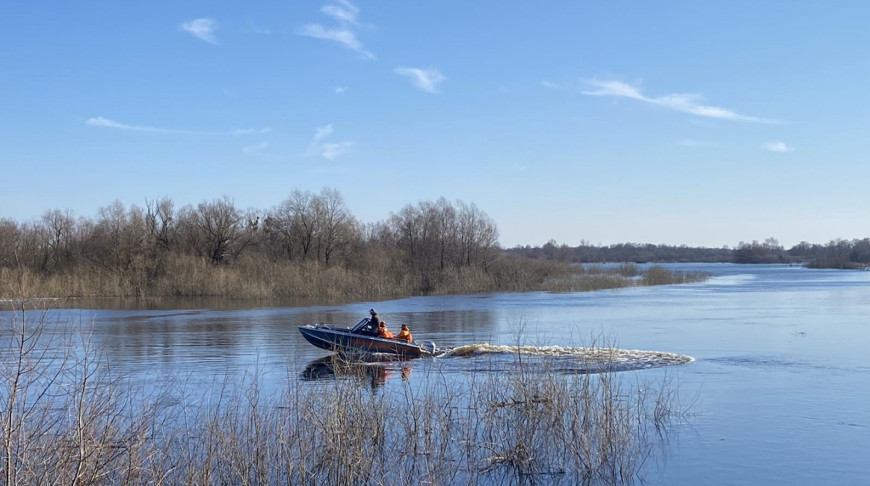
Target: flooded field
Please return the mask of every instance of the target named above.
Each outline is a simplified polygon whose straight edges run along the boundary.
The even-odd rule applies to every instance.
[[[54,310],[45,315],[49,333],[63,334],[72,328],[84,328],[116,372],[131,377],[138,387],[158,389],[170,382],[189,396],[211,397],[220,386],[254,377],[264,394],[278,394],[288,385],[318,388],[343,382],[388,398],[408,390],[433,390],[433,377],[447,389],[466,390],[488,373],[497,377],[525,364],[527,380],[545,382],[553,376],[576,376],[615,370],[621,381],[630,384],[667,383],[685,413],[641,468],[646,484],[862,484],[870,472],[864,458],[870,440],[870,416],[867,412],[870,329],[870,272],[816,270],[774,265],[753,266],[685,264],[674,268],[710,272],[714,277],[702,284],[637,288],[574,294],[525,293],[416,298],[323,307],[259,306],[236,302],[156,302],[142,308],[98,308]],[[329,354],[305,342],[296,326],[316,322],[351,326],[373,306],[394,330],[408,322],[417,340],[431,340],[446,351],[438,357],[415,360],[336,364]]]

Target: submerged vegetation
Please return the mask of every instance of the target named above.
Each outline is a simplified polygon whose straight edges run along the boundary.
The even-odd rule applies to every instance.
[[[286,200],[267,210],[240,209],[227,197],[177,208],[169,197],[146,202],[145,207],[129,206],[116,202],[100,209],[96,219],[76,218],[68,211],[50,210],[37,221],[21,223],[0,218],[0,298],[43,297],[137,297],[216,296],[250,299],[307,298],[357,300],[379,299],[407,295],[539,290],[580,291],[644,284],[649,285],[695,281],[703,276],[669,275],[661,268],[639,279],[635,268],[632,273],[600,267],[586,268],[553,259],[530,258],[500,249],[495,222],[474,204],[441,200],[408,205],[384,221],[363,225],[351,214],[337,190],[324,189],[318,194],[294,190]]]
[[[205,395],[188,396],[169,386],[162,390],[141,391],[112,369],[85,332],[53,327],[46,314],[18,309],[2,317],[3,348],[0,357],[0,470],[5,485],[44,484],[133,485],[144,484],[470,484],[631,484],[642,481],[646,465],[661,441],[685,413],[669,380],[652,383],[632,383],[628,375],[610,372],[564,375],[518,360],[511,369],[492,372],[477,368],[458,379],[447,380],[435,365],[423,376],[374,390],[351,378],[311,384],[289,376],[281,392],[263,392],[261,376],[228,377]]]

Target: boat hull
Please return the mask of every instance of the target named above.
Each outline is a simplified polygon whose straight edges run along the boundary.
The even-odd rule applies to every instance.
[[[307,325],[299,327],[299,331],[309,343],[319,348],[343,354],[388,354],[406,357],[417,357],[430,354],[418,345],[401,341],[354,333],[345,329],[337,329],[322,325]]]

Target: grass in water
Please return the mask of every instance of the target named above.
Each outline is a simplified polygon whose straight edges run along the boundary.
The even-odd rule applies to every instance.
[[[457,376],[444,373],[434,360],[422,375],[374,390],[355,377],[308,383],[291,376],[280,393],[264,393],[257,371],[238,379],[230,376],[209,389],[205,397],[180,396],[172,389],[144,390],[118,375],[102,353],[93,346],[85,325],[59,334],[48,313],[18,309],[3,316],[0,362],[0,473],[7,485],[53,484],[96,485],[184,484],[188,485],[355,484],[631,484],[642,481],[645,463],[654,455],[659,439],[683,413],[670,382],[630,383],[635,375],[611,372],[570,374],[550,372],[538,362],[515,361],[507,370],[483,367]]]

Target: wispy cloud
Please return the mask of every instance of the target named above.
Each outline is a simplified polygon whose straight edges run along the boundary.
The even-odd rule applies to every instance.
[[[784,153],[794,151],[794,148],[781,141],[770,142],[765,144],[765,149],[769,151],[780,153]]]
[[[552,82],[547,80],[541,80],[540,82],[543,87],[550,89],[557,89],[561,87],[555,83]]]
[[[309,23],[297,30],[297,34],[318,39],[336,42],[345,47],[358,53],[363,59],[376,59],[375,55],[364,47],[357,37],[356,28],[360,25],[358,21],[359,9],[348,0],[336,0],[321,8],[321,12],[338,22],[338,26],[325,26],[318,23]]]
[[[272,128],[258,128],[254,129],[250,128],[244,128],[242,129],[238,129],[227,132],[212,132],[210,133],[220,134],[224,133],[232,135],[243,135],[260,134],[272,132]]]
[[[245,128],[226,131],[208,131],[166,128],[141,125],[132,125],[123,123],[102,117],[92,117],[84,121],[88,126],[123,130],[159,133],[178,134],[235,136],[269,133],[273,130],[270,128]]]
[[[317,155],[329,160],[333,160],[342,155],[348,152],[355,142],[350,141],[334,142],[327,142],[326,139],[332,135],[334,131],[333,125],[329,124],[325,126],[316,128],[314,137],[307,152],[311,155]]]
[[[318,143],[333,133],[334,129],[332,123],[322,127],[317,127],[315,131],[314,142]]]
[[[338,94],[342,94],[348,90],[350,88],[346,86],[340,86],[335,88],[335,93]]]
[[[340,23],[354,25],[359,25],[358,18],[359,8],[347,0],[336,0],[335,3],[326,5],[321,8],[321,12],[331,17]]]
[[[199,18],[186,22],[182,23],[180,29],[189,33],[195,37],[210,43],[214,44],[218,43],[214,33],[217,29],[218,26],[216,20],[209,18]]]
[[[348,48],[357,52],[365,59],[375,59],[375,55],[363,48],[361,42],[356,38],[356,34],[351,30],[339,27],[325,27],[319,24],[309,24],[299,29],[298,34],[324,40],[328,40],[336,42]]]
[[[349,151],[349,150],[354,144],[354,142],[341,142],[337,143],[324,143],[321,147],[321,156],[329,160],[333,160],[339,156]]]
[[[765,123],[780,123],[776,120],[768,119],[740,114],[725,108],[702,104],[703,97],[698,94],[686,94],[678,93],[655,97],[650,97],[643,94],[639,88],[623,82],[612,80],[608,81],[590,80],[586,82],[590,89],[583,91],[583,95],[594,96],[602,96],[628,98],[673,110],[692,114],[698,116],[734,121]]]
[[[437,92],[438,85],[447,79],[436,68],[420,68],[398,67],[393,71],[397,74],[411,78],[414,85],[421,90],[431,93]]]
[[[688,138],[686,138],[680,141],[681,146],[693,148],[712,147],[716,147],[716,144],[704,141]]]
[[[264,151],[269,145],[267,141],[258,143],[246,146],[241,149],[243,153],[248,154],[252,154]]]
[[[243,29],[243,32],[252,34],[265,35],[271,35],[272,33],[271,29],[256,24],[250,21],[248,21],[246,25]]]

